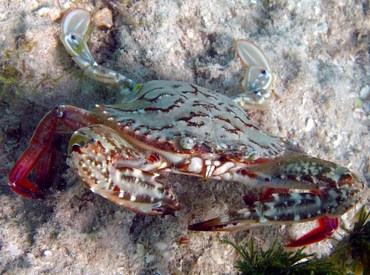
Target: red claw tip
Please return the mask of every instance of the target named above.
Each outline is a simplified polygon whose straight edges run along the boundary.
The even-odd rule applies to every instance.
[[[296,240],[292,241],[287,245],[285,246],[290,247],[299,247],[309,245],[323,240],[331,236],[338,227],[338,218],[332,218],[325,216],[318,220],[319,224],[319,226],[315,228],[303,236],[299,238]]]

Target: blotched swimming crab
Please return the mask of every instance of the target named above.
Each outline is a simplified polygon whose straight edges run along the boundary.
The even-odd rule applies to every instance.
[[[237,182],[248,186],[266,189],[265,195],[260,198],[251,196],[245,199],[246,207],[210,220],[190,225],[189,230],[229,231],[243,229],[253,226],[319,220],[320,226],[297,240],[290,242],[289,246],[301,246],[321,240],[332,234],[338,225],[338,218],[358,201],[364,185],[351,171],[334,163],[308,156],[284,139],[272,136],[258,128],[239,105],[259,104],[268,98],[273,79],[270,68],[261,50],[248,40],[237,40],[237,53],[248,69],[246,80],[247,92],[233,99],[193,84],[176,81],[151,81],[139,85],[119,73],[98,65],[90,54],[85,37],[92,20],[89,12],[82,9],[75,9],[66,14],[62,22],[61,40],[75,62],[92,78],[120,88],[123,100],[115,105],[96,105],[96,109],[89,111],[76,107],[63,105],[55,108],[45,115],[32,136],[29,146],[10,172],[8,184],[12,190],[26,197],[39,198],[43,195],[39,182],[48,177],[53,148],[52,142],[56,133],[68,131],[73,133],[69,143],[68,164],[86,186],[96,193],[135,212],[152,215],[163,215],[180,210],[180,205],[174,193],[160,181],[159,175],[173,173],[197,176],[202,178]],[[35,184],[27,178],[35,170]],[[252,97],[245,94],[251,93]]]

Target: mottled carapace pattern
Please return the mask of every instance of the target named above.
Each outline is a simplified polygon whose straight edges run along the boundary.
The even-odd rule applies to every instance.
[[[246,113],[229,98],[198,86],[177,81],[151,81],[146,83],[127,100],[120,104],[100,106],[104,113],[127,131],[131,133],[137,138],[149,143],[155,147],[176,152],[180,152],[188,149],[181,146],[181,140],[185,138],[193,140],[193,150],[202,151],[208,153],[238,155],[247,159],[251,159],[276,156],[284,151],[285,147],[281,138],[272,137],[261,130],[250,120]],[[134,95],[135,99],[131,99]]]

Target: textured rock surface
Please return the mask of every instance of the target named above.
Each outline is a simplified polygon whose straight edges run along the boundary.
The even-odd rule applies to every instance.
[[[52,188],[44,201],[32,201],[13,194],[6,185],[6,174],[25,148],[40,118],[51,108],[59,104],[70,104],[90,109],[95,103],[112,103],[115,97],[114,91],[84,77],[68,56],[58,39],[62,10],[77,6],[96,11],[108,7],[113,13],[113,26],[110,30],[103,25],[92,33],[91,49],[99,62],[125,73],[134,80],[173,79],[192,82],[228,95],[240,93],[243,69],[232,50],[233,41],[238,38],[251,38],[264,49],[277,76],[275,87],[276,95],[267,111],[251,111],[252,118],[273,134],[296,140],[311,155],[337,162],[350,168],[369,180],[369,79],[368,32],[370,25],[368,1],[261,1],[192,1],[188,0],[166,1],[65,1],[41,0],[0,1],[0,177],[3,183],[0,187],[0,272],[21,274],[50,273],[109,273],[116,274],[141,273],[225,273],[234,271],[235,252],[219,240],[224,237],[239,241],[253,238],[257,246],[268,248],[276,238],[285,242],[313,224],[266,227],[230,234],[187,232],[187,224],[203,218],[212,217],[241,203],[241,193],[243,188],[232,183],[208,182],[204,184],[198,179],[180,176],[169,176],[168,181],[182,201],[182,208],[177,217],[153,218],[133,214],[93,194],[83,187],[67,168],[64,160],[68,136],[60,136],[57,141],[58,155],[56,161]],[[307,252],[329,253],[334,242],[329,240],[310,246]],[[342,217],[342,224],[349,227],[355,210]],[[340,230],[333,237],[340,238],[344,231]],[[363,202],[369,201],[368,191]]]

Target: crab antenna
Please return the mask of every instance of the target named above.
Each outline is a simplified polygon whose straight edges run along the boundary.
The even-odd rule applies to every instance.
[[[121,93],[126,94],[133,90],[136,85],[134,81],[117,72],[98,64],[93,57],[90,52],[86,42],[86,35],[90,28],[92,21],[91,15],[87,10],[81,9],[76,9],[66,14],[63,19],[60,38],[66,49],[76,63],[84,72],[87,75],[93,79],[113,86],[117,86],[121,88]]]

